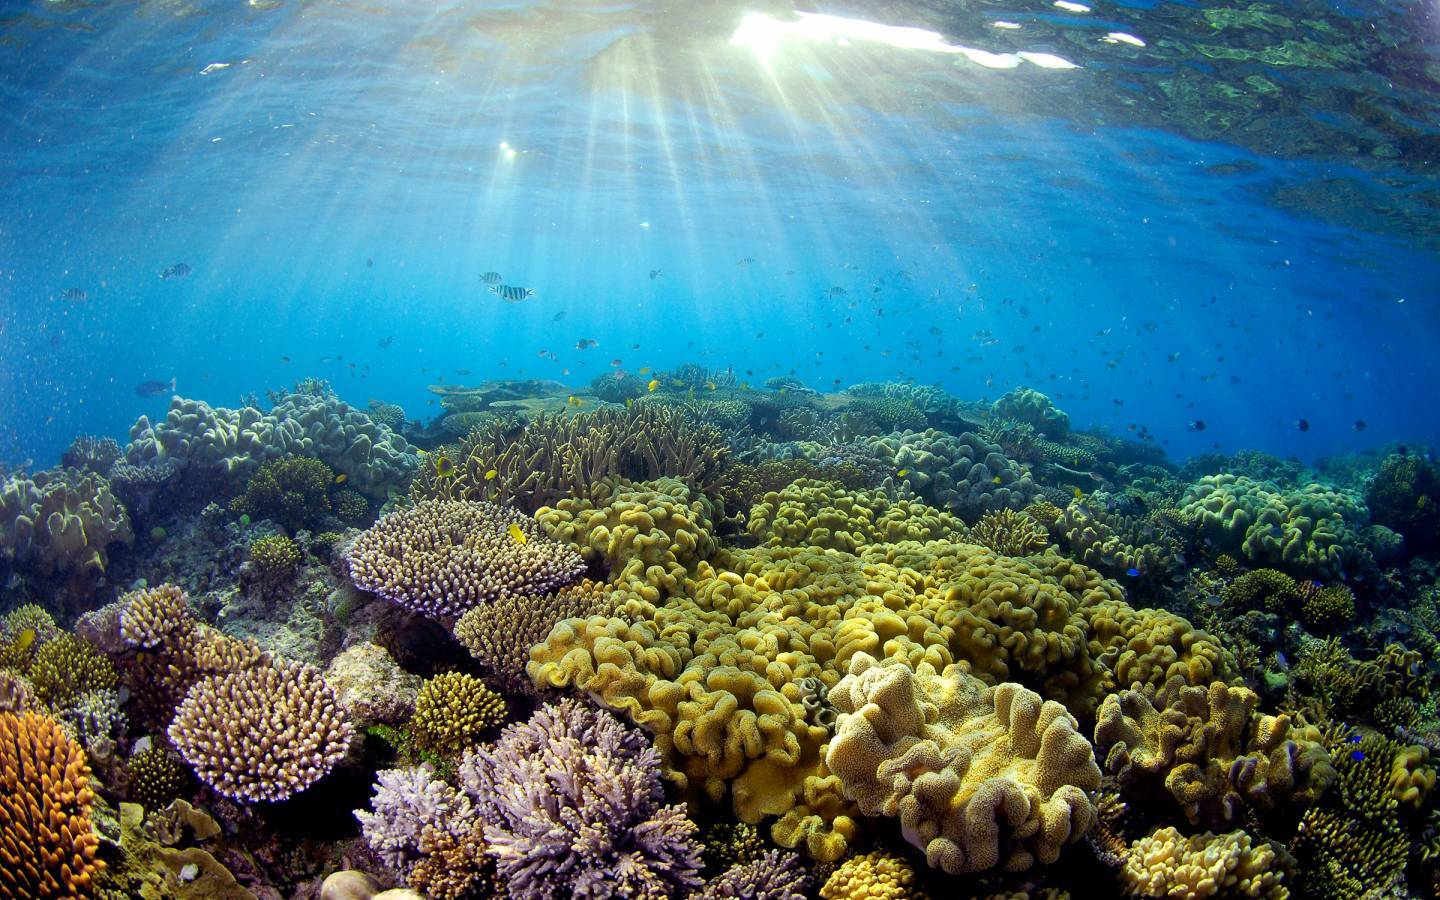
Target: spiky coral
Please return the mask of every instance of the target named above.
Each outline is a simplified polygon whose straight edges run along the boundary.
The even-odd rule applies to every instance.
[[[426,681],[419,692],[409,728],[420,750],[437,754],[455,756],[477,745],[481,736],[504,721],[506,710],[504,701],[477,678],[463,673],[444,673]]]
[[[251,542],[249,552],[250,558],[265,579],[278,580],[292,574],[301,561],[302,555],[299,547],[294,540],[284,535],[265,535]]]

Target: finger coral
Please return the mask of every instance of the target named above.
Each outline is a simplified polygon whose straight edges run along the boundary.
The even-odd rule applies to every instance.
[[[358,586],[418,613],[434,616],[458,616],[478,604],[506,597],[543,594],[577,579],[585,567],[578,551],[545,535],[535,520],[514,510],[486,502],[458,501],[425,501],[387,515],[360,536],[349,551],[351,580]]]
[[[1173,827],[1165,827],[1133,843],[1124,857],[1120,879],[1128,896],[1141,898],[1204,897],[1231,898],[1260,897],[1269,900],[1286,900],[1290,893],[1285,884],[1287,863],[1293,865],[1293,860],[1284,849],[1273,843],[1255,843],[1249,834],[1239,830],[1221,835],[1210,832],[1184,837]]]
[[[1079,840],[1092,826],[1096,814],[1088,794],[1099,787],[1100,777],[1089,743],[1064,707],[1010,682],[990,687],[953,666],[939,673],[924,663],[914,672],[895,659],[880,663],[864,653],[852,658],[847,676],[831,690],[831,701],[840,712],[836,735],[826,752],[826,762],[865,814],[897,816],[906,839],[925,852],[930,865],[952,874],[979,872],[994,868],[1016,872],[1057,859],[1064,845]]]
[[[245,802],[282,800],[303,790],[325,775],[347,750],[353,729],[340,713],[333,692],[315,669],[297,664],[275,663],[208,677],[194,684],[179,707],[168,731],[171,741],[204,782],[224,795]]]
[[[104,864],[97,859],[99,841],[91,825],[90,812],[94,796],[89,786],[90,771],[83,752],[52,720],[33,713],[0,713],[0,898],[81,898],[94,896],[94,879]]]
[[[657,897],[680,896],[699,885],[700,847],[693,837],[697,829],[679,805],[664,806],[658,756],[645,736],[622,725],[609,714],[566,700],[559,705],[540,707],[529,721],[508,727],[494,746],[469,753],[461,767],[461,781],[475,800],[498,871],[511,897],[541,900],[554,898]]]

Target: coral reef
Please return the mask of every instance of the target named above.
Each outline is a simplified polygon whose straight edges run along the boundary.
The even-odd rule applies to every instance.
[[[1024,423],[1039,433],[1055,440],[1063,440],[1069,433],[1070,419],[1067,414],[1055,407],[1051,399],[1044,394],[1029,388],[1022,387],[1011,391],[996,400],[992,408],[994,415]]]
[[[966,533],[965,525],[956,517],[913,500],[892,500],[880,491],[845,491],[837,483],[802,479],[777,492],[765,494],[749,511],[747,530],[754,537],[770,547],[820,547],[852,552],[864,545],[904,541],[955,540]]]
[[[580,554],[571,547],[547,537],[535,520],[514,510],[483,501],[425,501],[387,515],[360,536],[351,547],[348,558],[351,578],[357,586],[421,614],[436,616],[458,616],[478,604],[506,597],[542,594],[576,580],[585,568]]]
[[[336,475],[323,461],[309,457],[288,457],[265,462],[248,480],[244,492],[231,501],[230,510],[237,515],[247,515],[254,519],[269,518],[290,532],[318,525],[331,512],[330,489]]]
[[[111,546],[133,544],[133,535],[129,516],[104,477],[76,469],[57,468],[38,472],[29,477],[14,475],[0,484],[0,557],[31,567],[45,575],[61,574],[96,579],[106,573]]]
[[[954,513],[969,521],[976,519],[985,512],[1002,508],[1022,509],[1033,497],[1037,490],[1028,473],[1002,454],[999,447],[970,432],[955,436],[928,429],[922,432],[907,432],[867,439],[866,445],[887,464],[891,478],[910,487],[929,504]]]
[[[1365,490],[1365,500],[1375,523],[1388,527],[1404,537],[1407,550],[1411,553],[1432,553],[1440,546],[1440,469],[1434,462],[1413,454],[1389,454]]]

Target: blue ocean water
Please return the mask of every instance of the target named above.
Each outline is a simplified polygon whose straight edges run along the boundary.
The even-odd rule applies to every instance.
[[[1434,5],[1421,3],[1252,5],[983,3],[789,4],[613,2],[13,2],[0,15],[0,459],[51,462],[77,433],[123,435],[138,414],[163,415],[170,392],[137,397],[136,384],[175,379],[178,394],[234,407],[242,396],[320,376],[357,407],[382,398],[421,418],[440,412],[428,384],[549,377],[582,387],[602,373],[696,362],[754,381],[790,374],[823,391],[870,379],[936,383],[963,399],[993,398],[1022,383],[1045,391],[1080,425],[1149,432],[1173,457],[1249,447],[1309,459],[1397,442],[1435,442],[1440,231]],[[535,295],[512,305],[489,293],[479,275],[492,269]],[[191,275],[162,280],[161,271],[183,261]]]

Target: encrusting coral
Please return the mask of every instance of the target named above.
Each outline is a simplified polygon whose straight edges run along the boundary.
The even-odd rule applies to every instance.
[[[349,555],[350,578],[358,586],[418,613],[437,617],[458,616],[478,604],[506,597],[543,594],[578,579],[585,566],[579,553],[569,545],[549,538],[532,518],[514,510],[483,501],[425,501],[385,516],[353,542]]]
[[[0,713],[0,898],[82,898],[94,895],[94,879],[104,864],[97,857],[99,842],[90,818],[94,795],[89,785],[90,773],[83,750],[66,736],[56,722],[36,713]]]
[[[828,748],[825,761],[842,783],[844,791],[866,814],[898,817],[905,839],[925,852],[930,866],[954,874],[979,872],[994,868],[1012,872],[1055,861],[1065,845],[1079,840],[1093,824],[1096,812],[1088,795],[1099,787],[1101,777],[1090,746],[1064,707],[1010,682],[989,688],[954,665],[939,673],[926,663],[913,672],[896,658],[880,663],[864,653],[852,657],[848,673],[831,691],[830,698],[840,714],[835,736]]]

